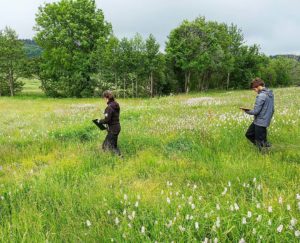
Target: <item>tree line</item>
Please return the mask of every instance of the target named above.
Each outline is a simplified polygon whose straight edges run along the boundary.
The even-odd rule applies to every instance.
[[[210,89],[239,89],[248,88],[249,80],[257,76],[261,77],[271,86],[287,86],[296,83],[300,72],[300,66],[297,60],[284,57],[269,57],[260,52],[259,45],[246,45],[242,31],[234,24],[230,25],[207,20],[203,17],[199,17],[191,21],[185,20],[176,28],[170,31],[164,51],[151,33],[145,40],[141,35],[137,34],[132,38],[125,37],[120,39],[114,35],[112,25],[105,20],[103,11],[97,8],[94,0],[62,0],[54,3],[47,3],[40,7],[36,15],[35,36],[34,41],[38,44],[38,48],[34,42],[19,40],[14,30],[7,28],[0,32],[0,95],[13,95],[22,89],[22,84],[18,77],[29,77],[33,75],[41,79],[41,87],[46,95],[54,97],[89,97],[99,95],[104,90],[109,89],[114,90],[117,96],[126,97],[142,97],[194,91],[202,91]]]

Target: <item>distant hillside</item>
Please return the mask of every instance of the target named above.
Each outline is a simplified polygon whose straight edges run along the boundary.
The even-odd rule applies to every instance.
[[[21,40],[24,44],[24,48],[26,53],[28,57],[32,58],[35,57],[39,57],[41,55],[42,51],[42,49],[38,46],[34,40],[26,39],[21,39]]]
[[[280,54],[282,55],[278,55],[270,56],[271,58],[284,57],[294,59],[300,62],[300,55],[286,54]]]

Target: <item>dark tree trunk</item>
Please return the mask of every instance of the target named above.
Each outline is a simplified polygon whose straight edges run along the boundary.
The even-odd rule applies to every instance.
[[[124,87],[123,94],[125,100],[126,94],[126,82],[124,77],[123,82],[123,86],[124,84],[123,89]]]
[[[151,70],[150,77],[150,92],[152,98],[153,96],[153,73]]]
[[[138,97],[138,80],[136,78],[136,97]]]
[[[10,92],[11,96],[14,96],[14,82],[13,71],[11,68],[9,71],[9,80]]]
[[[229,87],[230,79],[230,74],[228,71],[227,76],[227,83],[226,88],[228,91]]]
[[[191,72],[189,71],[185,73],[185,92],[188,93],[189,92],[189,88],[190,78]]]

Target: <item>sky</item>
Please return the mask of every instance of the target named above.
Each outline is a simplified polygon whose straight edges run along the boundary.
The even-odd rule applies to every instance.
[[[132,37],[135,33],[139,33],[145,38],[152,33],[156,38],[163,48],[171,30],[177,27],[184,19],[191,20],[199,16],[205,16],[207,20],[212,20],[229,24],[234,23],[242,30],[246,43],[250,45],[257,44],[261,47],[261,51],[268,55],[283,54],[300,54],[300,0],[186,0],[96,0],[98,8],[103,10],[106,20],[112,24],[115,35],[120,38],[125,37]],[[52,2],[55,0],[0,0],[0,30],[8,26],[16,30],[20,38],[32,38],[34,35],[33,27],[35,23],[35,15],[39,6],[47,2]]]

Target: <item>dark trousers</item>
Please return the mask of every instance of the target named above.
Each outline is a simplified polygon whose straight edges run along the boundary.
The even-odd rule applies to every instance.
[[[102,149],[105,151],[111,151],[120,156],[121,154],[117,144],[118,142],[118,137],[119,133],[112,133],[108,131],[108,133],[102,145]]]
[[[253,142],[252,143],[260,148],[264,147],[268,147],[270,146],[268,142],[267,141],[267,128],[265,127],[258,126],[253,123],[249,126],[249,127],[245,135],[249,141]]]

